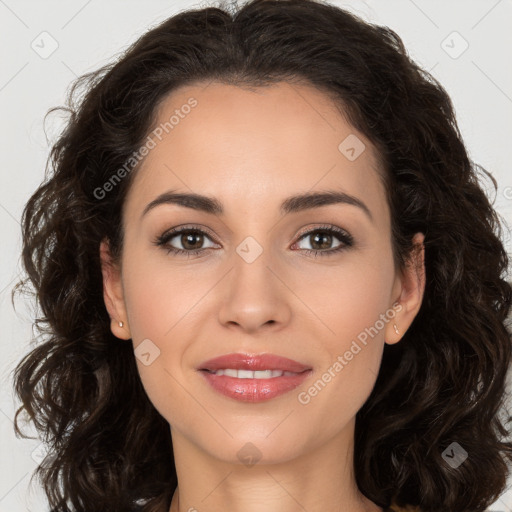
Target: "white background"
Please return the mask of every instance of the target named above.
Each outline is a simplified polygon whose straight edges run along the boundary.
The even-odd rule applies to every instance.
[[[1,110],[0,165],[0,326],[0,437],[1,449],[0,472],[0,512],[42,511],[48,509],[36,481],[29,487],[30,477],[37,464],[30,454],[40,444],[38,440],[21,440],[14,437],[12,420],[15,408],[11,388],[11,371],[29,348],[33,305],[17,300],[15,312],[10,299],[10,291],[20,271],[20,218],[23,206],[42,179],[49,148],[43,130],[43,118],[49,108],[64,104],[66,91],[76,76],[95,69],[110,61],[141,34],[159,22],[181,10],[206,5],[207,1],[108,1],[92,0],[44,1],[0,0],[0,106]],[[462,134],[472,159],[493,173],[499,185],[495,206],[508,223],[512,224],[512,0],[439,0],[331,1],[353,11],[368,21],[389,26],[401,36],[411,56],[443,84],[453,100]],[[49,36],[39,36],[46,30],[59,45],[54,53],[44,60],[32,47],[32,43],[51,48]],[[512,512],[512,493],[507,493],[490,510]],[[50,141],[54,139],[59,127],[57,122],[47,124]],[[507,251],[512,254],[511,239],[506,235]],[[469,45],[466,51],[454,59],[465,45]]]

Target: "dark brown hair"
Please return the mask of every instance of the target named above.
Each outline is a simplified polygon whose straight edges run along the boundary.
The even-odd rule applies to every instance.
[[[505,378],[511,359],[511,337],[505,321],[512,302],[511,286],[504,279],[509,260],[501,240],[501,222],[477,178],[493,176],[470,161],[458,128],[449,96],[438,82],[409,58],[398,35],[388,28],[372,25],[322,0],[253,0],[238,8],[207,8],[180,12],[143,35],[116,62],[78,79],[68,94],[68,123],[50,153],[45,180],[29,200],[23,212],[23,261],[28,277],[17,285],[17,290],[31,283],[42,312],[36,323],[41,340],[15,369],[15,390],[22,403],[14,419],[19,436],[18,416],[24,408],[47,443],[50,452],[37,471],[54,512],[138,510],[167,512],[177,482],[169,426],[150,401],[142,388],[130,343],[120,344],[110,331],[110,320],[103,301],[99,253],[99,242],[107,237],[116,256],[122,251],[121,208],[137,166],[100,198],[98,192],[139,149],[155,121],[157,107],[177,86],[212,81],[246,87],[262,87],[282,81],[310,84],[332,97],[353,126],[375,144],[383,167],[392,219],[393,246],[398,268],[406,264],[415,232],[425,233],[426,287],[422,308],[400,344],[385,346],[381,370],[372,394],[356,416],[355,471],[360,492],[382,507],[391,503],[419,505],[422,511],[482,511],[504,492],[512,450],[508,437],[508,416],[500,417],[505,397]],[[441,455],[455,441],[470,455],[456,470]]]

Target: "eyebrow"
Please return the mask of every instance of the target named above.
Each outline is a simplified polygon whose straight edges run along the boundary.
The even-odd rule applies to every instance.
[[[346,204],[358,207],[373,221],[373,217],[369,209],[364,202],[357,198],[344,192],[332,190],[300,194],[289,197],[282,202],[280,210],[283,215],[290,213],[295,213],[314,208],[335,204]],[[194,193],[178,193],[171,190],[160,195],[149,203],[145,208],[141,216],[142,217],[157,206],[164,204],[173,204],[219,216],[224,214],[224,209],[222,203],[215,198]]]

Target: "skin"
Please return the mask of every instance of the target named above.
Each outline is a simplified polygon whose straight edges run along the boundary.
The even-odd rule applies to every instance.
[[[179,483],[169,511],[295,512],[299,510],[363,512],[383,510],[359,493],[353,473],[353,448],[355,416],[370,394],[377,378],[384,345],[400,342],[420,308],[424,290],[423,235],[419,232],[414,239],[421,248],[404,271],[396,270],[392,255],[390,213],[379,171],[379,158],[371,142],[349,125],[329,99],[313,87],[284,83],[251,90],[216,83],[188,85],[172,92],[161,105],[155,126],[165,121],[192,96],[199,104],[148,153],[131,186],[123,209],[124,244],[120,267],[112,263],[106,241],[101,244],[105,304],[112,319],[111,330],[119,338],[132,341],[134,348],[148,338],[161,352],[148,367],[137,358],[139,376],[152,403],[170,425]],[[301,387],[263,403],[240,402],[219,394],[206,383],[196,368],[207,359],[232,352],[277,354],[313,367],[313,373]],[[298,401],[299,392],[308,390],[361,333],[399,303],[397,315],[306,405]],[[290,195],[321,190],[340,190],[363,201],[371,212],[371,220],[360,207],[349,204],[334,204],[283,215],[279,210],[281,202]],[[167,229],[188,223],[212,233],[186,247],[205,249],[197,256],[173,255],[152,242]],[[141,215],[146,205],[167,190],[205,194],[222,202],[225,212],[219,216],[172,204],[162,204]],[[343,243],[335,236],[323,246],[315,243],[314,234],[299,236],[323,225],[341,227],[353,236],[354,244],[340,252],[317,257],[305,253],[305,249],[331,250]],[[248,235],[254,238],[264,251],[256,260],[248,264],[235,250]],[[355,134],[367,148],[352,162],[337,147],[349,134]],[[260,458],[255,465],[245,465],[236,454],[248,442],[255,446]],[[168,243],[182,250],[188,240],[178,234]]]

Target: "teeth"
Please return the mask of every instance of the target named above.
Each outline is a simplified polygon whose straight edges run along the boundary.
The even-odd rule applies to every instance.
[[[219,370],[210,372],[220,376],[225,375],[225,376],[238,378],[243,379],[265,379],[284,376],[289,376],[298,375],[294,372],[292,372],[277,370],[271,370],[253,371],[247,370],[225,369],[221,369]]]

